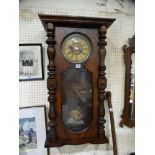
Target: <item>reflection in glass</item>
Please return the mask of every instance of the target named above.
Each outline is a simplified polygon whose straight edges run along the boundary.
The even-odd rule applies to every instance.
[[[63,85],[62,89],[63,94],[62,107],[62,117],[64,124],[69,130],[74,131],[80,131],[86,128],[90,123],[92,119],[92,88],[91,73],[84,69],[77,69],[71,68],[69,69],[63,73],[62,78],[62,85]]]
[[[130,90],[130,97],[131,111],[131,115],[130,119],[133,120],[135,120],[135,78],[133,77],[135,77],[133,73],[131,76]]]
[[[130,98],[131,110],[131,114],[130,118],[131,120],[135,120],[135,55],[133,52],[131,59],[132,59],[131,74],[130,89]]]

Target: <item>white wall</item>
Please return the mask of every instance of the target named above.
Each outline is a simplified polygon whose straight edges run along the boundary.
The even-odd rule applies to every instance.
[[[130,14],[134,14],[134,5],[133,0],[97,0],[20,0],[20,5],[23,9],[23,7],[29,7],[27,8],[33,7],[38,8],[36,7],[43,8],[49,8],[63,9],[67,9],[72,10],[70,9],[77,10],[81,10],[79,9],[88,10],[94,10],[103,12],[123,13]]]
[[[124,93],[124,65],[122,47],[127,42],[128,38],[132,37],[134,33],[134,18],[135,20],[134,11],[134,5],[127,3],[123,4],[126,6],[131,6],[129,7],[121,7],[116,1],[118,0],[109,0],[106,6],[110,6],[108,7],[100,6],[96,3],[102,1],[90,0],[56,0],[20,0],[20,16],[19,20],[20,38],[20,43],[42,43],[44,50],[44,57],[45,79],[47,78],[47,71],[46,67],[48,63],[46,51],[47,46],[45,43],[46,37],[46,33],[44,30],[38,17],[38,13],[46,14],[63,15],[85,16],[98,17],[107,17],[116,18],[116,20],[113,24],[108,30],[107,36],[107,40],[108,44],[107,48],[106,67],[107,65],[106,76],[108,81],[108,85],[106,90],[110,90],[112,93],[113,108],[114,112],[117,138],[119,155],[127,155],[129,152],[134,151],[134,133],[135,135],[134,129],[130,129],[126,127],[122,128],[119,127],[120,117],[123,109]],[[65,146],[58,148],[50,148],[50,155],[103,155],[112,155],[112,145],[110,128],[108,112],[107,111],[106,117],[107,121],[106,126],[106,133],[110,140],[110,144],[106,145],[95,145],[87,144],[76,146]],[[34,81],[20,82],[19,99],[20,106],[40,105],[44,104],[48,107],[47,97],[46,80],[40,81]],[[112,1],[114,2],[112,6]]]

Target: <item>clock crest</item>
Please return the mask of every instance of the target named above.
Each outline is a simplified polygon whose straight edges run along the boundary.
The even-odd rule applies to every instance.
[[[107,28],[113,23],[115,19],[74,17],[64,16],[40,15],[39,16],[47,33],[48,38],[46,42],[48,46],[47,50],[49,62],[48,67],[48,72],[47,87],[49,96],[48,99],[50,105],[49,110],[49,128],[45,144],[45,147],[56,147],[68,144],[72,145],[77,144],[91,143],[95,144],[108,143],[108,140],[105,134],[105,129],[104,125],[106,121],[104,117],[105,115],[104,103],[105,97],[105,90],[107,82],[105,75],[105,71],[106,67],[104,63],[105,59],[106,51],[105,47],[107,43],[105,42]]]

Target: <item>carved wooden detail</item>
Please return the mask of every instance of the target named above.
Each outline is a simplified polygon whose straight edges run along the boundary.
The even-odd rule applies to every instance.
[[[48,100],[50,104],[49,108],[49,112],[48,116],[50,121],[49,124],[48,138],[53,141],[57,140],[56,139],[56,118],[55,103],[56,99],[55,95],[56,87],[56,77],[55,72],[56,68],[54,63],[55,51],[55,43],[56,43],[54,39],[55,36],[54,31],[54,25],[52,23],[48,23],[47,26],[47,34],[48,40],[47,38],[46,42],[48,45],[47,52],[49,61],[48,68],[48,74],[47,85],[48,91],[49,97],[48,95]]]
[[[105,110],[104,106],[105,94],[105,89],[107,85],[107,80],[105,76],[106,75],[105,70],[106,70],[105,61],[106,51],[105,47],[107,43],[105,42],[106,36],[106,32],[108,28],[116,19],[104,18],[97,18],[75,17],[63,16],[43,15],[39,15],[42,23],[47,33],[48,40],[45,42],[49,45],[47,50],[49,62],[48,67],[48,73],[47,86],[49,95],[48,100],[50,104],[49,113],[50,126],[46,140],[45,147],[59,147],[65,145],[75,145],[89,143],[96,144],[100,144],[109,143],[108,139],[105,134]],[[70,130],[64,125],[63,120],[63,114],[67,114],[66,115],[68,119],[68,113],[63,112],[63,102],[67,99],[63,97],[63,92],[67,92],[67,87],[65,88],[63,84],[64,78],[63,74],[66,70],[70,68],[74,71],[76,71],[75,65],[72,64],[65,59],[62,52],[62,44],[65,37],[69,35],[74,33],[78,33],[82,34],[90,39],[91,44],[92,48],[91,54],[85,64],[85,70],[91,71],[91,78],[86,78],[92,86],[92,88],[90,92],[91,96],[91,101],[88,97],[90,103],[92,104],[92,118],[89,114],[87,121],[91,118],[90,124],[83,129],[76,131]],[[74,94],[78,98],[75,100],[79,102],[76,104],[82,103],[76,93],[70,94],[72,98]],[[70,83],[73,83],[75,79],[71,77]],[[78,78],[80,68],[76,68],[78,69]],[[72,105],[73,105],[73,102],[68,102]],[[82,89],[81,93],[85,92]],[[67,73],[67,79],[69,76]],[[70,97],[67,101],[69,101]]]
[[[129,46],[125,45],[123,47],[124,56],[125,70],[125,90],[124,107],[123,112],[121,116],[122,119],[120,123],[120,125],[122,128],[124,124],[125,125],[129,127],[134,127],[135,123],[136,122],[130,119],[131,107],[131,103],[129,103],[130,97],[130,89],[131,75],[131,71],[132,61],[131,57],[134,52],[135,54],[135,34],[133,37],[129,39]]]
[[[99,44],[98,42],[99,50],[99,65],[98,80],[98,84],[99,94],[98,98],[99,102],[99,109],[98,113],[99,117],[98,123],[99,121],[99,137],[101,138],[105,137],[105,127],[104,125],[106,121],[104,117],[105,117],[105,110],[104,106],[105,94],[105,89],[107,85],[107,80],[105,75],[107,74],[105,72],[106,68],[105,63],[106,49],[105,47],[107,44],[106,40],[105,42],[106,36],[106,30],[107,30],[106,26],[101,26],[99,29]]]

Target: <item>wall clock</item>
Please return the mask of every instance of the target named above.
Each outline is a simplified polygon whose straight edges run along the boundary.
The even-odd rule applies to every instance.
[[[70,144],[72,145],[76,144],[91,143],[95,144],[108,143],[108,140],[105,134],[105,129],[104,125],[106,121],[104,117],[105,115],[104,103],[105,97],[105,90],[107,82],[105,75],[106,67],[104,61],[105,61],[106,51],[105,47],[107,43],[105,40],[106,38],[106,32],[109,26],[113,23],[115,19],[75,17],[63,16],[43,15],[39,15],[41,21],[47,33],[47,38],[46,42],[48,46],[47,50],[49,62],[48,67],[48,76],[47,83],[49,107],[49,128],[45,144],[45,147],[55,147],[62,146],[66,144]]]

